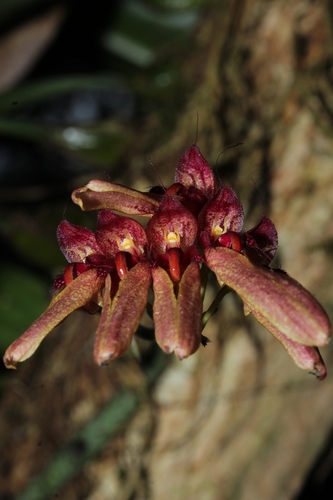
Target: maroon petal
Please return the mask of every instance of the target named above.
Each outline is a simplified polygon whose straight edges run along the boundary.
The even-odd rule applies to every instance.
[[[41,342],[49,332],[64,320],[73,311],[82,307],[89,302],[98,292],[103,285],[105,277],[98,277],[97,269],[91,269],[80,275],[58,294],[54,297],[46,311],[30,326],[26,332],[13,343],[7,350],[4,356],[4,362],[7,368],[16,368],[17,363],[28,359],[35,351]]]
[[[157,195],[152,193],[143,193],[121,185],[100,180],[92,180],[85,186],[75,190],[72,194],[72,201],[77,204],[85,211],[89,210],[108,209],[116,210],[129,215],[135,215],[152,216],[156,211],[160,203],[161,195]]]
[[[213,196],[216,190],[216,181],[212,170],[208,163],[202,155],[199,149],[196,145],[193,145],[187,149],[181,157],[176,168],[175,178],[175,182],[183,185],[187,188],[194,187],[198,189],[209,199]]]
[[[243,208],[235,192],[230,187],[223,185],[216,194],[205,206],[200,213],[198,223],[199,238],[202,246],[207,246],[208,241],[212,244],[223,234],[229,231],[236,232],[236,233],[240,232],[243,226],[244,216]]]
[[[153,278],[154,297],[153,313],[155,325],[155,331],[156,341],[164,352],[168,353],[175,352],[179,359],[185,358],[192,354],[199,348],[201,337],[202,300],[200,294],[201,283],[200,282],[200,271],[198,263],[192,262],[186,269],[179,284],[178,298],[176,297],[173,284],[167,272],[159,267],[152,270]]]
[[[177,247],[185,251],[194,243],[197,233],[197,224],[195,216],[178,201],[171,197],[166,196],[162,201],[157,212],[148,222],[146,230],[147,236],[149,243],[157,254],[164,254],[168,248]]]
[[[103,307],[99,324],[96,334],[94,349],[94,355],[96,362],[100,365],[104,365],[121,356],[128,348],[131,342],[133,335],[138,327],[148,300],[148,292],[151,281],[150,267],[148,262],[139,262],[136,266],[129,271],[124,279],[120,282],[118,290],[112,301],[110,296],[111,284],[111,277],[107,277],[103,300]]]
[[[263,216],[260,222],[253,228],[245,232],[242,238],[243,247],[246,254],[250,259],[263,265],[269,265],[276,253],[278,246],[278,235],[274,224],[267,216]]]
[[[68,262],[84,262],[89,255],[94,254],[102,253],[100,248],[96,240],[94,232],[87,228],[71,224],[67,220],[63,220],[59,225],[57,229],[57,239],[61,250]]]
[[[247,257],[227,248],[220,247],[205,249],[205,259],[209,268],[215,273],[220,283],[224,283],[234,290],[244,302],[246,309],[251,311],[259,321],[265,320],[270,325],[282,334],[298,343],[310,346],[323,346],[327,344],[331,335],[331,325],[327,315],[324,310],[314,297],[297,282],[284,273],[274,271],[265,267],[254,265]]]
[[[100,247],[105,255],[110,258],[115,256],[119,251],[128,252],[138,257],[142,257],[147,250],[147,239],[145,231],[139,222],[129,218],[112,213],[110,210],[101,210],[98,214],[98,218],[96,234],[96,239]]]
[[[157,267],[152,269],[154,295],[153,314],[155,326],[155,333],[156,341],[163,351],[169,354],[173,352],[177,346],[178,328],[178,320],[177,301],[175,296],[173,283],[167,272],[160,267]]]

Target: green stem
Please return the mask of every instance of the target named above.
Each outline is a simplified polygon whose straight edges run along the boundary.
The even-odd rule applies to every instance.
[[[202,330],[203,330],[210,318],[217,312],[218,308],[219,305],[221,301],[228,293],[232,291],[228,286],[224,285],[223,285],[219,292],[207,310],[203,315],[202,320]]]
[[[210,270],[206,265],[203,265],[200,271],[201,287],[201,298],[203,299],[205,295],[208,279],[208,277]]]

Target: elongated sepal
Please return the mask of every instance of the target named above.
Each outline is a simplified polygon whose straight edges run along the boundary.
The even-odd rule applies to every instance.
[[[168,354],[171,354],[174,350],[177,344],[178,328],[178,313],[177,300],[174,291],[174,285],[168,273],[162,267],[157,267],[152,269],[154,295],[153,316],[155,327],[155,334],[156,340],[161,349]]]
[[[125,278],[120,281],[119,287],[112,301],[110,296],[111,284],[111,279],[109,275],[106,277],[101,317],[96,334],[94,348],[94,357],[96,362],[100,365],[105,365],[121,356],[128,348],[135,332],[139,325],[140,321],[148,300],[148,292],[151,281],[151,277],[150,266],[148,262],[139,262],[127,273]]]
[[[297,282],[284,273],[274,271],[265,267],[255,265],[246,257],[228,248],[207,248],[204,253],[207,265],[216,275],[220,284],[224,283],[234,290],[240,297],[246,306],[246,311],[250,310],[258,320],[266,326],[264,321],[282,334],[296,342],[309,346],[323,346],[327,344],[331,335],[331,325],[327,314],[314,297]]]
[[[200,268],[198,262],[192,262],[185,270],[180,282],[178,292],[178,310],[179,332],[178,344],[175,349],[175,353],[179,359],[185,358],[197,351],[201,342],[201,323],[203,308],[201,293]]]
[[[287,351],[294,361],[296,365],[302,369],[307,370],[318,378],[318,380],[324,380],[327,374],[327,371],[323,360],[317,347],[309,346],[301,344],[292,340],[285,335],[284,335],[276,328],[271,324],[261,314],[257,313],[254,314],[259,323],[260,323],[268,329],[283,346]]]
[[[76,189],[72,194],[72,198],[73,202],[79,205],[83,211],[105,209],[113,209],[129,215],[135,215],[152,216],[158,208],[162,196],[151,193],[144,193],[121,185],[100,180],[92,180],[84,187]]]
[[[154,293],[153,315],[155,324],[155,333],[156,341],[164,352],[169,353],[175,352],[179,359],[183,359],[194,353],[199,347],[201,339],[201,330],[202,300],[200,294],[200,271],[198,263],[192,261],[186,269],[179,283],[178,294],[176,298],[173,282],[166,271],[160,267],[152,269]]]
[[[46,311],[28,328],[25,333],[14,342],[7,350],[4,356],[4,363],[7,368],[16,368],[17,363],[26,360],[32,355],[49,332],[59,324],[71,313],[75,310],[89,303],[102,287],[105,278],[99,277],[96,269],[92,269],[85,272],[79,276],[54,297]]]

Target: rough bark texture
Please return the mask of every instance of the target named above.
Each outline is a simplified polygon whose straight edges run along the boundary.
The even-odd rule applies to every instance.
[[[99,411],[118,389],[136,390],[142,402],[138,412],[117,436],[106,442],[98,457],[84,463],[81,470],[66,484],[40,498],[107,500],[143,499],[164,500],[250,500],[254,499],[287,500],[295,497],[332,427],[333,354],[331,346],[322,350],[329,372],[328,378],[321,383],[295,366],[281,346],[250,317],[244,319],[240,302],[230,294],[223,301],[221,309],[203,332],[213,341],[189,359],[180,362],[173,358],[153,390],[149,392],[139,364],[129,355],[104,368],[94,366],[92,354],[92,334],[96,327],[96,318],[77,313],[52,333],[35,356],[10,377],[0,412],[1,438],[1,468],[4,479],[0,481],[0,495],[14,495],[25,490],[34,474],[48,466],[53,454]],[[147,169],[146,153],[152,158],[166,184],[170,182],[174,165],[185,148],[195,141],[197,113],[199,117],[198,146],[213,166],[221,149],[240,142],[244,145],[226,151],[219,159],[219,176],[234,188],[244,204],[248,229],[258,222],[263,210],[273,219],[279,232],[279,257],[281,266],[313,293],[332,314],[333,308],[333,272],[331,262],[333,234],[333,60],[332,7],[329,2],[237,0],[216,3],[202,20],[191,55],[184,62],[184,73],[189,89],[184,108],[180,110],[176,128],[163,144],[158,132],[163,129],[156,116],[147,121],[130,162],[131,173],[136,180],[138,167],[144,175],[134,188],[150,185],[153,173]]]

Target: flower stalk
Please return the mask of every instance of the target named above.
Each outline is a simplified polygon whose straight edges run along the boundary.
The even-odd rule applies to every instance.
[[[228,286],[224,285],[223,284],[221,288],[209,307],[205,312],[202,317],[202,330],[203,330],[208,322],[211,318],[218,310],[220,304],[222,300],[226,295],[232,291]]]

